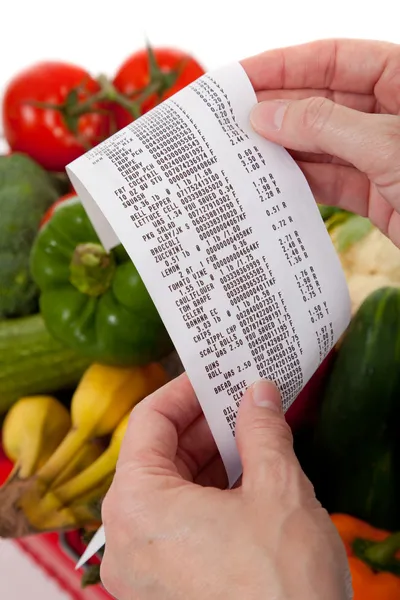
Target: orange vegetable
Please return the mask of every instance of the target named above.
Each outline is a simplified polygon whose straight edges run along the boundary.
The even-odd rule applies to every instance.
[[[345,546],[349,562],[353,582],[354,600],[400,600],[400,533],[392,533],[375,528],[360,520],[351,516],[342,514],[332,514],[331,518],[336,527]]]

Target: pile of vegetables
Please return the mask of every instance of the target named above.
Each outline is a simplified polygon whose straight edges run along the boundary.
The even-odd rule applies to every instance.
[[[192,57],[176,50],[147,48],[126,59],[112,79],[102,76],[94,78],[81,67],[55,62],[37,64],[17,75],[8,85],[3,100],[3,125],[11,153],[0,157],[0,409],[3,449],[15,467],[0,491],[0,537],[18,537],[46,531],[87,530],[99,525],[101,503],[112,479],[122,439],[132,407],[182,369],[160,317],[138,273],[122,246],[106,252],[63,172],[67,164],[198,77],[204,70]],[[319,207],[341,261],[349,285],[353,317],[349,329],[286,414],[294,431],[296,453],[345,543],[354,580],[355,600],[393,600],[400,597],[400,325],[400,251],[366,219],[333,207]],[[163,368],[173,360],[173,372]],[[98,581],[98,570],[91,577],[91,583]]]
[[[108,252],[103,247],[79,199],[72,189],[64,171],[66,165],[204,73],[203,68],[190,56],[178,50],[148,48],[135,53],[122,64],[112,79],[103,76],[94,78],[81,67],[58,62],[39,63],[19,73],[6,87],[2,109],[3,128],[10,152],[0,158],[0,439],[5,453],[15,466],[0,491],[0,536],[16,538],[41,532],[80,529],[84,532],[99,525],[101,503],[112,479],[120,446],[133,406],[182,370],[168,334],[135,267],[121,245]],[[98,582],[98,573],[85,578],[92,583]]]
[[[66,390],[72,391],[91,362],[120,366],[139,366],[163,358],[173,350],[171,342],[151,299],[136,270],[122,246],[108,252],[104,250],[79,200],[74,193],[64,172],[65,165],[205,72],[192,57],[178,50],[148,48],[135,53],[122,64],[112,79],[101,76],[95,79],[81,67],[58,62],[41,63],[28,68],[11,80],[5,91],[2,110],[4,132],[10,148],[9,154],[0,157],[0,384],[0,416],[19,398],[27,394],[45,394]]]

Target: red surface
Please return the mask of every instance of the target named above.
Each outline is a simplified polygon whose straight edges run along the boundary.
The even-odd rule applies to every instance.
[[[0,486],[5,481],[12,470],[12,464],[7,458],[4,454],[1,443],[1,431],[0,434]]]
[[[294,432],[296,432],[306,426],[314,425],[322,397],[322,390],[327,376],[330,370],[335,354],[335,350],[332,350],[325,359],[294,402],[290,407],[286,413],[286,419]]]
[[[35,561],[49,576],[54,578],[63,589],[68,592],[73,600],[110,600],[111,596],[99,585],[88,587],[84,589],[81,588],[81,571],[75,571],[75,567],[77,556],[73,559],[74,553],[69,556],[60,543],[60,538],[58,534],[50,533],[20,539],[16,541],[19,546],[32,557]]]

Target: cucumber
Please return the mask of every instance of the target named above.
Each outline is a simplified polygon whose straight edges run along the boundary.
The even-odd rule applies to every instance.
[[[65,389],[70,389],[76,385],[89,364],[88,360],[81,357],[52,338],[48,332],[40,314],[0,321],[0,414],[4,414],[16,400],[22,396],[54,392]]]
[[[371,294],[361,306],[352,321],[337,355],[324,392],[314,443],[314,456],[318,466],[318,473],[314,483],[317,495],[328,511],[351,514],[377,527],[390,530],[400,528],[400,435],[400,290],[396,288],[382,288]]]

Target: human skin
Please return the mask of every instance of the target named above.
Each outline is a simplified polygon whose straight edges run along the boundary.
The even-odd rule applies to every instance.
[[[289,149],[303,171],[318,202],[338,206],[367,217],[399,247],[400,239],[400,46],[396,44],[358,40],[326,40],[268,52],[242,61],[260,101],[251,114],[251,121],[255,130],[266,138]]]
[[[120,600],[254,599],[277,600],[345,600],[352,597],[347,560],[340,539],[327,514],[318,501],[294,454],[291,433],[283,415],[278,391],[271,382],[257,382],[244,394],[237,418],[236,437],[243,468],[242,481],[233,489],[227,489],[225,472],[214,441],[188,379],[185,374],[144,400],[132,413],[112,486],[102,506],[107,542],[101,572],[104,585]],[[393,44],[355,40],[329,40],[265,53],[242,61],[260,101],[249,116],[256,132],[289,149],[303,171],[318,202],[337,205],[367,217],[400,247],[400,47]]]
[[[226,600],[259,600],[346,600],[351,598],[351,586],[344,547],[327,513],[316,500],[312,486],[302,471],[293,450],[291,431],[284,418],[279,392],[271,382],[261,381],[250,387],[241,403],[236,428],[237,442],[243,466],[242,483],[234,489],[226,490],[226,477],[211,434],[193,390],[186,375],[182,375],[146,399],[134,409],[120,455],[115,478],[103,505],[103,519],[107,542],[100,573],[105,587],[119,600]]]

